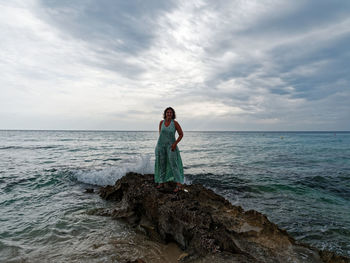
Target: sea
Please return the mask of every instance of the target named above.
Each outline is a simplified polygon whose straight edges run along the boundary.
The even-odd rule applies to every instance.
[[[154,151],[158,136],[158,131],[44,131],[0,130],[0,262],[122,262],[131,258],[154,258],[149,262],[171,262],[165,258],[176,249],[150,241],[124,222],[96,215],[90,212],[100,208],[111,208],[113,203],[100,199],[98,192],[99,186],[112,185],[128,172],[136,172],[141,174],[154,173]],[[248,210],[254,209],[264,214],[298,241],[322,249],[328,250],[350,257],[350,132],[210,132],[184,131],[184,136],[179,146],[184,167],[185,184],[201,184],[223,196],[233,204]],[[85,193],[86,189],[93,189],[95,193]]]

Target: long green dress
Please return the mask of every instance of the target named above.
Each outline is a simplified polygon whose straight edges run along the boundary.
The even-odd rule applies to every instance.
[[[183,170],[183,166],[180,154],[178,147],[176,147],[175,151],[171,151],[171,146],[175,141],[175,131],[176,133],[175,125],[172,119],[170,124],[167,128],[165,125],[165,121],[162,122],[160,135],[155,150],[155,166],[154,179],[156,183],[162,183],[170,181],[174,181],[179,183],[183,183],[184,179]]]

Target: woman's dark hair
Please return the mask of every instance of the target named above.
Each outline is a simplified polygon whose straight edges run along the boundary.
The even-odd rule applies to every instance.
[[[175,110],[171,107],[167,107],[164,111],[163,115],[163,119],[166,119],[166,112],[169,110],[171,110],[173,113],[172,119],[176,119],[176,117]]]

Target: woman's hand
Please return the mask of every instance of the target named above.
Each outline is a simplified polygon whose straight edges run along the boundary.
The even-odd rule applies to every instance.
[[[175,141],[171,146],[171,151],[175,151],[177,144]]]

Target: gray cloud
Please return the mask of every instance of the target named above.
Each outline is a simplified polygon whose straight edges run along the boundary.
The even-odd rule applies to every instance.
[[[41,14],[45,14],[45,19],[59,27],[62,30],[71,34],[75,37],[111,50],[115,52],[120,52],[135,55],[139,52],[149,47],[154,36],[152,35],[153,28],[157,26],[155,22],[158,16],[172,8],[175,4],[171,1],[116,1],[112,0],[90,1],[79,0],[81,1],[41,1],[42,7]]]
[[[156,129],[158,121],[164,108],[172,104],[178,111],[178,116],[187,129],[232,130],[323,130],[334,129],[349,130],[350,96],[349,84],[350,8],[348,1],[234,1],[111,1],[85,1],[52,0],[42,1],[14,2],[0,6],[8,16],[0,21],[0,29],[6,33],[1,44],[0,67],[2,74],[0,81],[3,96],[0,100],[5,121],[2,128],[20,127],[21,119],[32,119],[39,129],[45,126],[43,121],[53,117],[59,119],[61,126],[77,128],[75,120],[81,120],[81,129],[88,128],[129,129]],[[18,121],[13,120],[8,116],[14,116]]]

